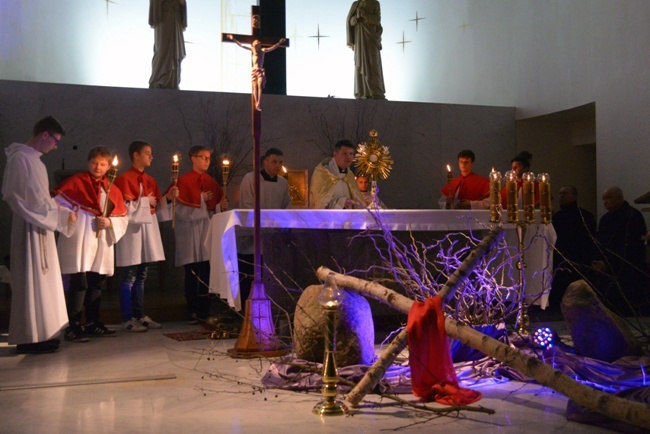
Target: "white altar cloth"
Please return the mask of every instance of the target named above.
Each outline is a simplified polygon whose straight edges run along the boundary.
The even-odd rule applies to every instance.
[[[252,228],[254,223],[254,210],[231,210],[226,212],[216,214],[212,217],[205,242],[210,254],[210,292],[218,294],[233,307],[240,310],[241,304],[239,293],[239,275],[235,227]],[[489,229],[489,210],[379,210],[382,222],[389,229],[395,231],[441,231],[445,232]],[[363,230],[376,228],[377,224],[368,210],[317,210],[293,209],[291,210],[261,210],[260,217],[261,228],[319,229],[334,230]],[[556,243],[556,235],[552,225],[532,224],[527,231],[525,241],[526,249],[526,299],[533,300],[543,308],[547,306],[551,282],[547,275],[538,271],[552,268],[552,255],[545,240],[552,244]],[[506,230],[506,239],[509,245],[517,246],[517,239],[513,225],[503,223]]]

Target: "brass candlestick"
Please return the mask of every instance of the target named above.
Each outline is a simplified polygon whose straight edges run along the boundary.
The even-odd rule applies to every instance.
[[[505,175],[506,191],[506,197],[507,219],[508,223],[516,223],[518,220],[518,209],[517,186],[517,177],[516,172],[512,171],[508,171]]]
[[[224,192],[224,196],[226,191],[229,176],[230,166],[230,161],[227,159],[223,159],[222,162],[222,181]]]
[[[338,391],[337,383],[338,379],[338,375],[335,358],[336,346],[336,320],[338,308],[342,301],[343,294],[339,289],[335,281],[334,273],[331,273],[326,277],[324,285],[318,297],[318,301],[324,309],[327,322],[327,328],[325,338],[325,350],[322,380],[324,384],[322,390],[323,400],[313,408],[312,412],[317,415],[324,416],[337,416],[349,413],[348,407],[336,399]]]
[[[519,301],[517,318],[516,323],[516,329],[519,334],[523,336],[528,336],[529,332],[528,328],[530,324],[528,312],[527,310],[528,306],[525,300],[525,271],[526,265],[524,255],[524,243],[526,231],[526,222],[520,222],[516,224],[516,230],[518,242],[518,260],[517,264],[519,285]]]
[[[105,218],[108,212],[108,206],[110,191],[113,183],[117,175],[118,167],[117,169],[118,159],[116,155],[112,162],[111,168],[107,171],[106,176],[108,179],[108,184],[106,192],[106,195],[103,207],[102,213],[102,217]],[[100,229],[98,229],[96,235],[98,239],[100,236]]]
[[[523,182],[522,193],[522,197],[524,216],[524,221],[527,223],[533,223],[535,220],[535,213],[534,190],[534,184],[535,176],[533,172],[528,172],[523,174],[522,178]]]
[[[495,223],[500,223],[501,219],[502,204],[501,203],[501,173],[492,168],[492,170],[489,175],[489,190],[490,218],[490,222]]]
[[[172,164],[172,175],[173,187],[177,187],[179,170],[179,156],[176,154],[174,154]],[[176,197],[174,194],[172,201],[172,230],[175,226],[175,221],[176,201]]]
[[[550,181],[550,177],[548,173],[540,173],[537,177],[539,187],[540,195],[540,218],[542,223],[546,224],[551,223],[552,219],[551,191]]]

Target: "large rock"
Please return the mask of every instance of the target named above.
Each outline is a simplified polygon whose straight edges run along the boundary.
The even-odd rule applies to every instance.
[[[627,355],[641,355],[641,348],[622,318],[615,314],[603,305],[592,288],[582,279],[569,284],[561,303],[562,314],[571,334],[576,352],[580,355],[608,362],[613,361]]]
[[[374,325],[370,305],[364,297],[356,293],[342,290],[345,296],[340,307],[336,330],[337,350],[335,358],[338,367],[360,364],[372,364],[374,357]],[[304,290],[297,304],[294,317],[294,328],[293,333],[294,349],[296,357],[315,362],[322,363],[324,358],[326,319],[323,308],[316,299],[323,285],[312,285]]]

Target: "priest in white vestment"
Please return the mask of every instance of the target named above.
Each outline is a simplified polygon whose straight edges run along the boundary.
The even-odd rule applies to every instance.
[[[36,123],[27,144],[13,143],[5,149],[7,158],[2,187],[3,199],[7,202],[13,213],[11,239],[11,249],[10,282],[12,290],[11,310],[8,343],[17,345],[17,353],[39,353],[56,351],[59,345],[58,334],[68,323],[65,301],[58,256],[53,231],[57,230],[67,236],[75,230],[77,213],[68,208],[59,206],[50,196],[47,170],[39,158],[44,154],[56,149],[65,131],[57,120],[49,116]]]

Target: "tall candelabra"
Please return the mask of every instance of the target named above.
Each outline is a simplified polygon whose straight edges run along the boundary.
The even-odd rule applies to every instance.
[[[106,191],[106,195],[102,211],[102,217],[107,217],[108,211],[108,206],[110,191],[113,183],[116,178],[118,169],[118,159],[116,155],[112,162],[110,169],[106,172],[106,176],[108,180],[108,185]],[[98,239],[100,236],[100,229],[98,229],[96,235]]]
[[[336,320],[339,306],[342,302],[343,295],[335,282],[334,273],[330,273],[326,278],[322,289],[318,297],[318,301],[324,309],[326,318],[327,326],[325,336],[325,345],[322,380],[323,384],[322,393],[324,400],[317,404],[313,409],[313,413],[322,416],[332,416],[343,415],[349,413],[348,409],[341,401],[337,400],[338,388],[338,373],[335,360],[336,346]]]
[[[518,311],[516,325],[517,332],[522,335],[529,335],[529,322],[528,307],[525,297],[525,270],[526,266],[525,257],[525,241],[527,226],[535,221],[535,176],[531,171],[522,175],[522,189],[523,219],[520,219],[519,210],[517,174],[513,171],[508,171],[505,175],[507,222],[515,226],[518,244],[518,259],[517,263],[518,283]],[[552,215],[550,177],[546,172],[538,175],[537,179],[540,195],[540,221],[544,224],[551,223]],[[490,221],[494,223],[500,222],[501,216],[501,197],[495,193],[500,186],[500,174],[493,169],[489,176],[490,186]]]

